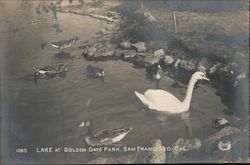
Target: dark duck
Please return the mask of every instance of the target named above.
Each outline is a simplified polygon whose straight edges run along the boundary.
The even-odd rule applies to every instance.
[[[160,67],[159,63],[157,63],[150,65],[146,65],[145,67],[147,79],[148,78],[151,80],[160,80],[161,78],[160,72],[161,66]]]
[[[86,127],[87,129],[87,133],[85,137],[85,139],[86,143],[90,146],[99,146],[110,145],[114,143],[116,143],[122,140],[132,129],[131,127],[125,128],[107,129],[99,131],[98,132],[94,134],[92,133],[93,131],[92,125],[90,121],[88,121],[81,123],[82,124],[78,127]]]
[[[86,68],[87,70],[87,77],[90,78],[99,78],[102,82],[104,79],[104,70],[95,66],[94,66],[90,64],[89,65],[88,64]]]
[[[80,39],[76,36],[67,40],[62,40],[54,42],[44,42],[41,44],[41,48],[43,49],[47,46],[51,46],[58,49],[62,54],[63,52],[63,50],[76,44],[76,42]]]

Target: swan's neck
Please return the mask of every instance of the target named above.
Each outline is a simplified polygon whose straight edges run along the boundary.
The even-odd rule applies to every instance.
[[[188,106],[188,108],[189,108],[192,96],[194,86],[196,82],[196,80],[195,80],[192,78],[191,78],[188,84],[188,86],[185,98],[183,102],[184,105]]]

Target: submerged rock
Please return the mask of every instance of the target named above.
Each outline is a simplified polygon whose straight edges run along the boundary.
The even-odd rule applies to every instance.
[[[239,129],[234,127],[228,126],[229,127],[225,127],[219,131],[209,137],[208,138],[208,142],[212,143],[226,136],[232,135],[241,131]]]
[[[131,45],[136,49],[137,52],[145,52],[147,49],[144,42],[138,42],[134,44]]]
[[[227,125],[229,124],[228,120],[227,120],[224,118],[219,117],[214,121],[213,122],[213,127],[218,128],[222,128]]]
[[[175,158],[178,155],[191,150],[199,149],[202,145],[200,140],[196,138],[192,139],[187,139],[179,138],[172,146],[172,153]]]

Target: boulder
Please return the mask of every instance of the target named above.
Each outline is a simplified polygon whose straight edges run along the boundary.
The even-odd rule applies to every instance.
[[[91,46],[89,47],[85,47],[83,50],[83,56],[87,57],[91,57],[94,56],[95,52],[96,54],[97,48],[93,47],[95,46]]]
[[[160,139],[156,139],[152,141],[152,147],[156,149],[154,150],[153,151],[148,153],[149,155],[149,162],[147,163],[152,164],[165,164],[166,162],[166,149],[162,144]]]
[[[206,74],[206,67],[203,65],[199,63],[196,68],[196,71],[198,71],[202,72]]]
[[[131,47],[131,43],[128,41],[122,41],[120,44],[120,48],[123,49],[130,49]]]
[[[142,64],[145,65],[152,65],[159,62],[162,58],[163,60],[164,55],[164,51],[165,50],[161,49],[156,51],[152,54],[144,54],[147,56],[142,60]]]
[[[213,74],[218,73],[219,70],[222,65],[220,62],[215,63],[212,67],[209,68],[209,74]]]
[[[100,35],[107,35],[111,33],[108,28],[105,28],[101,29],[100,33],[102,34]]]
[[[122,59],[125,61],[132,61],[133,59],[137,54],[138,53],[134,50],[124,50],[119,52],[122,54],[120,54]]]
[[[164,57],[163,60],[165,65],[169,65],[173,63],[174,61],[174,59],[170,56],[168,55]]]
[[[163,54],[165,54],[164,49],[160,49],[155,51],[154,52],[154,56],[155,56],[159,57],[157,56],[161,57],[165,55]]]
[[[144,60],[147,56],[151,56],[148,54],[137,53],[137,55],[133,58],[132,63],[133,63],[135,67],[140,68],[145,68],[145,64]]]
[[[159,56],[150,55],[146,57],[142,60],[142,64],[145,65],[152,65],[159,62],[161,58],[162,59],[163,58]]]
[[[134,44],[131,45],[136,49],[137,52],[145,52],[147,49],[144,42],[138,42]]]
[[[196,68],[196,62],[192,60],[187,61],[189,60],[182,60],[179,64],[179,66],[180,68],[185,70],[188,71],[194,71]]]
[[[86,59],[91,60],[103,60],[119,58],[119,56],[116,56],[116,45],[108,43],[103,44],[99,43],[94,43],[96,44],[89,45],[84,47],[83,50],[83,55]]]
[[[192,139],[187,139],[179,138],[172,146],[172,153],[174,157],[178,156],[178,155],[183,153],[189,151],[197,149],[199,149],[202,145],[200,140],[196,138]]]

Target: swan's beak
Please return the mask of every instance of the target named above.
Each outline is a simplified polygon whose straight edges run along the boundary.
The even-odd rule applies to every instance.
[[[205,77],[202,79],[209,81],[211,80],[206,77]]]

